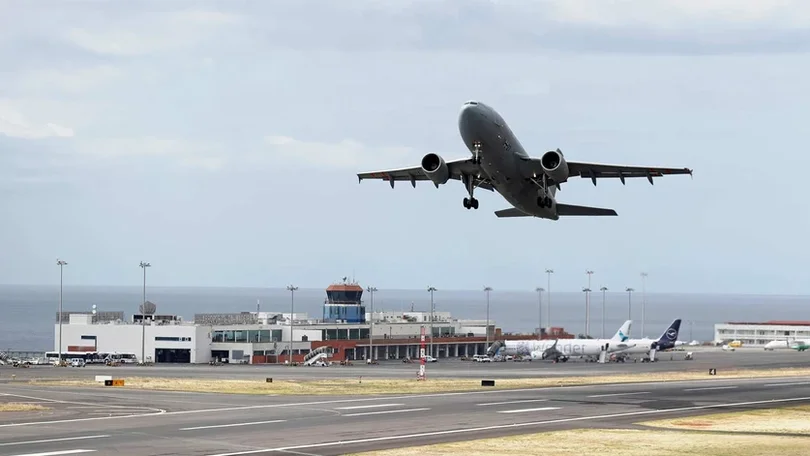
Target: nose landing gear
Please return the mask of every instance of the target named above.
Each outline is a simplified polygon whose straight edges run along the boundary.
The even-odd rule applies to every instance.
[[[473,163],[477,165],[480,165],[482,161],[481,155],[481,151],[482,145],[480,141],[475,141],[473,144],[473,151],[474,155],[473,159]]]

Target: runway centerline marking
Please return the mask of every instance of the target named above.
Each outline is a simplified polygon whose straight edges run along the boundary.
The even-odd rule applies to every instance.
[[[639,392],[635,392],[613,393],[606,394],[590,395],[585,397],[592,398],[606,397],[619,396],[633,395],[644,394],[650,394],[650,392],[646,391],[643,391]]]
[[[334,409],[339,410],[350,410],[357,409],[372,408],[387,407],[396,406],[400,406],[405,405],[400,403],[391,403],[389,404],[381,404],[363,405],[357,406],[337,407]]]
[[[5,446],[26,445],[31,444],[48,443],[70,441],[90,439],[96,439],[107,438],[111,435],[91,435],[89,436],[70,437],[64,438],[44,439],[40,440],[24,441],[12,442],[4,443],[0,443],[0,447]]]
[[[705,387],[684,389],[683,392],[692,391],[715,390],[734,389],[738,388],[739,387],[737,386],[718,386],[714,387]]]
[[[570,422],[583,421],[632,416],[651,415],[687,411],[765,404],[804,401],[810,401],[810,397],[801,397],[799,398],[776,399],[756,401],[673,408],[669,409],[647,410],[601,415],[597,415],[549,420],[488,426],[475,428],[467,428],[411,434],[327,442],[286,447],[281,447],[213,454],[207,456],[235,456],[308,449],[335,446],[371,443],[387,441],[439,436],[443,435],[462,434],[493,430],[535,426]]]
[[[488,406],[503,405],[521,403],[544,402],[548,401],[550,399],[535,399],[533,400],[523,400],[509,401],[501,402],[487,403],[475,404],[478,406]]]
[[[271,420],[252,422],[237,423],[233,423],[217,425],[211,425],[201,426],[182,428],[178,429],[181,431],[186,431],[204,429],[224,428],[229,427],[233,427],[255,425],[277,423],[287,421],[282,419],[276,420]]]
[[[499,411],[496,413],[520,413],[529,412],[540,411],[557,410],[561,408],[559,407],[541,407],[539,408],[520,409],[514,410]]]
[[[810,385],[810,382],[790,382],[788,383],[774,383],[766,384],[762,385],[765,387],[784,386],[809,385]]]
[[[368,412],[362,412],[358,413],[346,414],[340,415],[343,417],[361,416],[399,413],[409,412],[424,411],[430,410],[430,408],[416,408],[414,409],[403,409],[391,410]]]

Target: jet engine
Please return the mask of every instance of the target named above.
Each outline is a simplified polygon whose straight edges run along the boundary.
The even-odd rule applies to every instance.
[[[567,163],[565,160],[561,151],[558,149],[555,151],[547,151],[541,158],[541,165],[546,175],[551,178],[557,183],[565,182],[569,176],[569,171]]]
[[[437,154],[433,153],[428,153],[422,158],[421,165],[422,169],[425,174],[437,187],[442,184],[444,184],[449,180],[450,176],[449,168],[443,158]]]

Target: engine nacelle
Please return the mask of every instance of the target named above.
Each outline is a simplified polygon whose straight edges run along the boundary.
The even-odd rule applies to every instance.
[[[426,176],[437,186],[444,184],[448,181],[450,177],[449,168],[443,158],[437,154],[433,153],[428,153],[422,158],[421,165],[422,169]]]
[[[557,183],[566,182],[569,176],[569,171],[567,163],[559,149],[555,151],[547,151],[541,158],[541,165],[545,174]]]

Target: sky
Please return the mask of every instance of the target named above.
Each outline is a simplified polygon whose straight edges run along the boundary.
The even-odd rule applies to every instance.
[[[810,4],[804,1],[728,0],[633,1],[571,0],[534,2],[494,0],[208,1],[0,1],[0,284],[55,284],[60,280],[56,257],[65,259],[64,282],[76,285],[138,285],[142,279],[139,261],[150,261],[149,283],[158,286],[321,287],[346,275],[381,289],[533,289],[547,284],[546,268],[554,268],[553,289],[577,291],[587,284],[586,270],[594,270],[592,287],[641,287],[640,272],[647,272],[648,292],[802,294],[807,277],[810,183],[803,177],[810,164],[806,124],[810,114]],[[459,108],[472,98],[497,109],[533,157],[560,147],[569,160],[693,168],[695,176],[665,176],[651,185],[643,178],[620,182],[573,179],[558,194],[559,202],[615,208],[619,217],[497,219],[493,212],[510,206],[496,193],[478,191],[479,210],[464,210],[462,183],[389,186],[385,181],[357,180],[357,172],[416,165],[431,151],[449,160],[469,156],[456,128]]]

